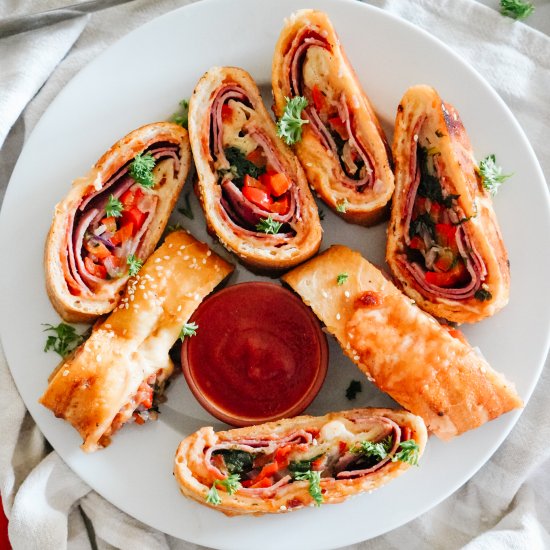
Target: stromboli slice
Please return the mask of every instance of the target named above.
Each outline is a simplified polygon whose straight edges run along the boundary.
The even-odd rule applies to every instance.
[[[407,412],[387,409],[355,409],[348,411],[330,413],[322,417],[302,416],[254,426],[215,433],[211,427],[202,428],[182,441],[177,450],[174,465],[174,474],[183,494],[229,515],[248,514],[283,513],[314,504],[341,502],[351,496],[376,489],[404,472],[412,465],[417,463],[424,450],[427,438],[426,429],[422,419]]]
[[[423,418],[429,430],[442,439],[449,439],[523,405],[512,384],[491,368],[487,361],[474,351],[459,332],[441,325],[432,317],[421,310],[404,295],[377,269],[358,253],[343,246],[337,245],[282,277],[313,310],[337,339],[344,351],[373,383],[407,409]],[[337,278],[343,272],[349,276],[344,284],[337,284]]]
[[[102,156],[87,175],[74,181],[68,195],[56,206],[53,221],[47,238],[44,261],[47,292],[54,307],[65,320],[72,322],[88,322],[113,310],[129,277],[129,263],[133,257],[144,260],[150,255],[160,238],[186,178],[190,163],[190,150],[187,131],[174,123],[160,122],[141,127],[121,139]],[[136,157],[147,164],[151,171],[145,170],[153,187],[147,188],[134,179],[135,173],[132,167]]]
[[[475,322],[495,313],[508,303],[510,278],[507,255],[490,196],[483,187],[467,134],[455,109],[447,103],[443,102],[435,90],[427,86],[414,86],[406,92],[398,108],[393,145],[396,179],[396,188],[388,234],[386,257],[393,274],[406,294],[413,298],[421,308],[436,316],[455,322]]]
[[[95,326],[90,337],[51,374],[48,387],[39,401],[58,417],[66,419],[83,437],[82,449],[88,453],[108,444],[110,436],[126,422],[135,420],[141,424],[148,416],[148,410],[152,404],[154,387],[161,389],[174,368],[168,351],[177,339],[183,326],[204,297],[208,294],[233,270],[232,266],[210,251],[207,247],[182,230],[168,235],[164,243],[148,260],[137,275],[129,280],[125,295],[113,313]]]
[[[322,233],[317,208],[309,189],[302,168],[293,153],[276,135],[276,128],[262,102],[258,88],[248,73],[241,69],[230,67],[214,67],[203,76],[194,90],[189,106],[189,133],[198,176],[199,197],[209,228],[226,248],[235,253],[246,263],[257,268],[282,269],[291,267],[310,257],[318,250]]]
[[[387,206],[394,189],[394,179],[388,157],[389,151],[384,134],[369,101],[348,61],[331,22],[325,13],[312,10],[301,10],[292,15],[285,25],[278,40],[273,57],[272,80],[275,114],[281,119],[288,98],[306,97],[308,104],[301,116],[309,121],[302,128],[302,139],[296,143],[295,150],[306,172],[310,185],[331,208],[349,222],[372,226],[387,215]]]

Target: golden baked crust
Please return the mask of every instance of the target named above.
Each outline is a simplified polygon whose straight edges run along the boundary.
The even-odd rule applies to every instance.
[[[387,216],[389,203],[394,189],[394,179],[388,157],[389,151],[384,134],[375,113],[346,56],[328,16],[323,12],[311,10],[299,10],[287,20],[278,40],[273,57],[272,80],[274,99],[274,110],[277,117],[281,117],[285,109],[286,99],[301,95],[308,99],[309,104],[302,117],[310,120],[303,127],[302,138],[294,148],[305,170],[309,183],[319,196],[339,215],[349,222],[365,225],[373,225]],[[353,136],[368,159],[373,171],[368,183],[359,187],[348,179],[330,143],[331,137],[326,135],[315,121],[316,108],[312,93],[313,86],[317,86],[325,98],[341,104],[339,112],[347,111]],[[305,54],[300,48],[306,39],[319,41],[319,45],[312,43]],[[296,79],[304,84],[293,85],[293,65]],[[306,61],[294,59],[303,56]],[[341,207],[346,204],[344,213]]]
[[[82,284],[71,292],[69,282],[71,270],[69,257],[71,253],[75,216],[83,201],[102,189],[108,181],[116,176],[120,169],[149,147],[158,143],[176,146],[179,165],[176,171],[172,158],[161,159],[152,171],[156,185],[146,192],[155,202],[151,217],[135,253],[141,260],[145,260],[154,249],[161,236],[187,176],[190,164],[190,149],[187,131],[180,126],[165,121],[144,126],[133,131],[113,145],[97,162],[87,175],[74,181],[68,195],[56,206],[51,227],[46,240],[44,262],[47,292],[52,304],[64,320],[71,322],[91,322],[101,315],[109,313],[118,304],[129,274],[108,281],[92,288]]]
[[[318,452],[345,452],[338,447],[342,440],[348,444],[348,456],[351,444],[363,439],[359,434],[370,436],[368,440],[380,441],[387,432],[396,437],[391,427],[395,424],[399,427],[398,438],[406,434],[400,441],[414,439],[418,447],[418,456],[422,456],[427,440],[426,429],[422,419],[405,411],[372,408],[330,413],[322,417],[302,416],[254,426],[215,433],[211,427],[205,427],[190,435],[182,441],[177,450],[174,465],[174,474],[183,494],[203,504],[221,511],[227,515],[282,513],[313,505],[314,501],[308,490],[308,481],[288,480],[278,487],[261,489],[240,488],[233,496],[222,490],[218,491],[221,501],[216,505],[206,501],[207,493],[216,479],[224,479],[224,474],[214,467],[209,459],[208,450],[216,447],[238,449],[239,444],[257,454],[261,454],[263,446],[269,446],[265,454],[269,455],[293,441],[309,441],[309,450],[300,451],[314,455]],[[387,483],[411,467],[408,463],[388,460],[382,467],[365,475],[346,479],[323,476],[320,483],[324,504],[338,503],[351,496],[364,492],[369,492]]]
[[[285,269],[294,266],[315,254],[319,247],[322,235],[317,206],[310,192],[301,166],[293,153],[276,135],[276,127],[264,106],[258,89],[250,75],[242,69],[231,67],[214,67],[204,74],[194,90],[189,106],[189,129],[191,145],[199,179],[198,183],[199,197],[209,229],[228,250],[237,254],[244,264],[261,269]],[[235,134],[233,141],[243,148],[261,148],[266,154],[269,162],[276,162],[292,182],[291,195],[296,207],[288,223],[292,230],[290,234],[265,234],[256,230],[253,223],[248,228],[238,224],[229,212],[227,189],[220,184],[227,181],[220,174],[224,172],[228,175],[230,166],[223,153],[221,157],[215,153],[217,142],[214,135],[213,125],[220,130],[224,148],[229,147],[230,127],[234,130],[244,129]],[[245,123],[235,128],[221,119],[214,121],[213,111],[224,110],[219,103],[226,104],[236,111]],[[234,187],[238,201],[244,202],[244,196]],[[231,99],[223,100],[226,92],[235,93]],[[270,213],[263,210],[262,218],[267,218]],[[272,214],[273,219],[278,220],[277,214]],[[246,99],[238,99],[240,94]]]
[[[337,245],[303,265],[286,274],[283,278],[313,310],[337,339],[344,351],[373,383],[407,409],[423,418],[429,430],[442,439],[447,439],[474,428],[511,410],[522,406],[522,402],[511,384],[472,349],[457,331],[448,330],[417,307],[374,267],[358,253],[346,247]],[[340,286],[336,281],[339,273],[348,273],[348,280]]]
[[[97,450],[118,425],[129,419],[137,406],[136,397],[141,384],[157,374],[156,382],[165,380],[174,368],[168,352],[177,339],[181,329],[203,298],[208,294],[233,270],[232,266],[184,231],[177,231],[168,235],[164,243],[148,260],[137,275],[129,280],[125,295],[113,313],[95,326],[89,339],[83,344],[52,373],[48,387],[40,400],[42,404],[73,425],[84,439],[82,449],[87,452]],[[113,421],[120,412],[129,416],[117,419],[117,426],[113,426]]]
[[[459,323],[476,322],[495,313],[507,304],[509,296],[510,276],[507,255],[490,196],[483,187],[468,137],[456,110],[442,100],[433,88],[426,86],[414,86],[407,91],[398,107],[393,146],[396,180],[396,187],[388,233],[386,259],[401,288],[424,310],[438,317]],[[457,233],[461,233],[470,274],[470,283],[457,293],[425,282],[425,269],[417,270],[407,258],[407,249],[415,189],[415,176],[417,172],[417,144],[425,144],[428,138],[430,150],[439,156],[438,166],[440,181],[444,181],[444,191],[450,195],[458,195],[453,209],[460,220],[468,220],[458,224]],[[476,291],[482,291],[481,299],[475,297]]]

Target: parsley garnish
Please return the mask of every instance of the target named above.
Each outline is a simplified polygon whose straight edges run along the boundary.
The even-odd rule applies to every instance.
[[[352,452],[356,454],[360,454],[364,455],[368,457],[373,457],[382,460],[387,457],[392,441],[390,437],[380,442],[374,443],[370,441],[366,440],[355,444],[350,450]]]
[[[241,488],[240,480],[240,476],[237,474],[231,474],[226,478],[222,480],[215,480],[207,494],[206,498],[206,502],[210,504],[217,506],[222,502],[216,487],[220,486],[224,487],[229,495],[232,495]]]
[[[302,136],[302,126],[310,121],[306,119],[301,118],[302,111],[307,107],[308,103],[307,99],[302,96],[297,96],[291,99],[286,98],[286,104],[284,112],[282,116],[277,123],[277,135],[284,140],[287,145],[292,145],[301,140]]]
[[[526,18],[532,14],[535,8],[532,3],[521,0],[500,0],[500,13],[505,16],[510,17],[517,20],[522,20]]]
[[[186,129],[188,128],[188,118],[189,104],[189,100],[183,98],[179,103],[181,109],[177,113],[172,116],[172,121],[180,125]]]
[[[488,291],[482,288],[480,288],[475,292],[474,297],[479,301],[488,301],[492,299],[492,294]]]
[[[138,258],[133,254],[132,254],[127,257],[127,263],[129,276],[132,277],[136,275],[139,271],[143,265],[143,261]]]
[[[281,228],[283,224],[274,220],[271,215],[267,218],[259,220],[261,221],[256,225],[256,230],[268,234],[277,234]]]
[[[105,211],[106,217],[121,217],[123,209],[123,205],[112,193],[109,197],[105,207]]]
[[[54,334],[48,336],[46,342],[44,349],[45,352],[52,350],[59,354],[63,358],[70,354],[74,349],[84,341],[84,336],[77,333],[75,328],[63,322],[56,326],[49,324],[43,324],[48,328],[44,328],[44,332],[53,332]]]
[[[187,192],[184,197],[185,205],[178,208],[178,211],[182,214],[188,218],[192,220],[194,219],[194,215],[190,204],[190,192]]]
[[[340,286],[344,284],[347,280],[349,276],[347,273],[341,273],[337,275],[336,280],[338,285]]]
[[[496,158],[494,154],[488,156],[479,163],[479,170],[483,187],[494,196],[497,193],[500,186],[505,180],[512,176],[512,174],[502,174],[502,168],[496,164]]]
[[[339,200],[336,204],[336,209],[338,212],[345,213],[349,204],[346,198]]]
[[[155,166],[156,162],[153,156],[149,154],[142,155],[140,152],[134,159],[130,165],[129,170],[130,176],[138,183],[147,188],[153,188],[155,184],[153,177],[152,171]]]
[[[419,448],[414,439],[401,442],[399,447],[400,451],[395,454],[392,458],[393,462],[399,461],[407,463],[411,465],[418,465],[419,453]]]
[[[362,385],[360,381],[356,380],[352,380],[346,390],[346,398],[349,400],[354,400],[356,397],[357,393],[361,392],[362,390]]]
[[[266,171],[265,167],[259,167],[246,158],[245,154],[237,147],[230,147],[223,150],[227,161],[230,163],[231,167],[230,171],[234,176],[233,180],[236,185],[242,186],[244,182],[244,176],[248,175],[256,179]],[[228,170],[220,170],[219,173],[224,173]]]
[[[196,332],[198,328],[199,328],[197,324],[193,322],[189,323],[185,323],[182,328],[179,337],[182,342],[186,337],[191,337],[196,335]]]
[[[297,472],[293,473],[293,479],[297,481],[305,480],[309,481],[309,493],[312,497],[314,501],[316,506],[320,506],[323,502],[323,498],[321,490],[320,482],[321,476],[321,472],[309,470],[305,472]]]

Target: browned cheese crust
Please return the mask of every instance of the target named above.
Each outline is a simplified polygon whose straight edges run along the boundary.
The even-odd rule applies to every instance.
[[[386,258],[393,274],[403,291],[423,309],[437,317],[460,323],[472,323],[494,314],[508,303],[509,296],[510,276],[508,258],[490,196],[482,185],[470,142],[456,110],[442,100],[433,88],[421,85],[410,88],[405,94],[397,110],[393,148],[396,182],[387,242]],[[471,269],[475,271],[475,287],[472,292],[453,295],[444,289],[436,289],[422,283],[422,272],[416,280],[408,267],[406,256],[411,204],[411,188],[414,184],[416,168],[417,142],[425,141],[423,136],[429,136],[429,148],[437,153],[441,180],[448,194],[457,195],[455,211],[464,222],[459,226],[464,235],[466,253],[471,256]],[[489,294],[490,299],[479,299],[474,296],[476,289]]]
[[[260,515],[268,513],[284,513],[315,504],[308,490],[308,481],[294,481],[272,491],[267,490],[264,494],[242,488],[232,495],[220,489],[221,504],[215,505],[206,502],[206,496],[214,481],[218,478],[205,459],[205,452],[212,447],[227,444],[232,445],[239,441],[262,440],[276,441],[298,432],[320,432],[331,423],[341,423],[353,433],[361,432],[360,419],[367,417],[382,417],[391,420],[400,426],[410,430],[410,439],[414,439],[419,449],[419,456],[423,454],[427,439],[426,428],[421,418],[405,411],[372,408],[330,413],[321,417],[303,416],[266,423],[261,425],[218,432],[209,427],[204,427],[184,439],[177,449],[174,465],[174,475],[182,493],[202,504],[220,511],[229,516],[245,514]],[[412,466],[402,461],[390,461],[381,468],[367,475],[350,479],[321,478],[320,484],[324,504],[339,503],[352,496],[377,489],[408,470]],[[322,434],[314,444],[322,445]]]
[[[130,279],[124,296],[113,313],[95,326],[89,339],[83,344],[52,373],[48,386],[40,402],[57,416],[66,420],[75,427],[84,440],[82,449],[88,453],[103,445],[110,434],[113,421],[119,412],[126,411],[131,418],[133,400],[141,384],[151,376],[158,373],[157,380],[165,380],[174,368],[168,352],[177,339],[183,326],[204,297],[232,272],[234,268],[184,231],[177,231],[168,235],[162,246],[149,258],[138,274]]]
[[[209,230],[230,251],[236,254],[245,265],[262,270],[281,270],[293,267],[316,253],[321,242],[322,234],[317,207],[309,189],[302,167],[292,151],[276,136],[276,128],[263,103],[257,85],[246,71],[233,67],[214,67],[205,73],[197,85],[190,100],[189,113],[189,130],[191,145],[198,176],[198,192]],[[244,107],[240,100],[231,99],[227,102],[237,109],[240,117],[246,117],[246,123],[236,139],[243,145],[261,146],[256,140],[260,138],[270,156],[276,160],[293,184],[291,191],[296,205],[296,214],[290,222],[294,234],[266,234],[258,231],[253,227],[243,228],[231,218],[222,202],[222,189],[219,172],[215,165],[214,150],[216,139],[212,131],[212,125],[216,122],[222,129],[224,148],[227,140],[226,124],[219,120],[214,123],[213,106],[217,106],[219,92],[231,88],[244,91],[248,105]]]
[[[129,275],[113,279],[94,289],[82,288],[76,293],[71,293],[67,280],[69,269],[68,247],[72,238],[73,224],[77,210],[86,197],[100,190],[120,169],[153,144],[164,142],[178,147],[179,170],[175,171],[173,163],[170,159],[161,160],[153,169],[154,188],[147,191],[156,201],[156,206],[136,253],[144,261],[153,251],[163,232],[187,176],[190,164],[190,149],[187,131],[180,126],[166,121],[144,126],[133,131],[113,145],[97,162],[86,176],[75,180],[67,196],[56,206],[51,227],[46,240],[44,262],[47,292],[52,304],[61,317],[70,322],[91,322],[101,315],[109,313],[117,306]]]
[[[394,190],[394,179],[389,160],[389,148],[377,117],[347,58],[337,35],[327,15],[323,12],[311,10],[299,10],[286,21],[275,48],[272,67],[272,82],[274,98],[274,110],[277,117],[281,117],[284,111],[287,98],[306,94],[303,90],[294,90],[292,83],[292,72],[293,60],[302,36],[308,38],[308,33],[325,43],[326,47],[312,45],[304,55],[303,65],[298,68],[298,78],[309,91],[316,85],[325,98],[336,103],[344,101],[347,107],[351,129],[358,144],[368,157],[372,166],[373,174],[371,182],[359,191],[353,184],[347,182],[339,160],[315,128],[312,120],[303,126],[302,138],[294,147],[313,189],[333,211],[349,222],[370,226],[387,217],[388,205]],[[314,107],[312,98],[308,97],[309,109]],[[345,212],[340,211],[345,203]]]
[[[407,409],[423,418],[429,430],[442,439],[449,439],[523,405],[512,384],[497,372],[464,341],[455,337],[432,317],[426,314],[404,295],[377,269],[358,253],[343,246],[337,245],[303,265],[286,274],[283,278],[313,310],[339,342],[343,350],[374,384]],[[336,284],[339,273],[348,273],[348,280],[342,285]]]

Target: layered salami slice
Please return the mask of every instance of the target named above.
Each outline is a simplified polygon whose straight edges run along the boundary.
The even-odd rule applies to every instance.
[[[275,125],[264,107],[258,88],[248,73],[241,69],[229,67],[216,67],[208,71],[199,82],[190,101],[189,120],[190,141],[199,178],[198,185],[200,199],[209,228],[229,250],[235,253],[248,265],[264,269],[283,269],[293,266],[310,257],[318,250],[321,238],[321,228],[317,209],[300,164],[289,148],[277,137]]]
[[[406,92],[398,108],[393,145],[396,179],[396,189],[388,235],[386,258],[394,276],[402,288],[420,307],[434,315],[455,322],[475,322],[496,312],[508,302],[510,278],[507,254],[489,194],[483,187],[468,137],[456,110],[442,100],[433,88],[426,86],[415,86]]]
[[[286,274],[283,278],[304,300],[337,339],[343,350],[377,387],[388,394],[403,407],[423,418],[429,431],[443,439],[449,439],[521,406],[522,402],[513,385],[501,374],[492,369],[486,360],[470,346],[459,331],[439,324],[432,316],[423,312],[404,295],[377,269],[358,253],[344,246],[336,245],[320,255]]]
[[[161,122],[141,127],[121,139],[104,154],[85,177],[75,180],[67,197],[56,206],[53,220],[46,244],[45,259],[46,287],[53,306],[65,320],[73,322],[90,321],[113,310],[119,302],[122,291],[134,266],[144,261],[151,254],[160,238],[186,178],[190,163],[190,150],[187,131],[174,123]]]
[[[295,150],[306,172],[310,185],[331,208],[349,222],[371,225],[381,220],[387,212],[387,206],[394,189],[394,180],[390,165],[386,140],[377,118],[348,61],[333,27],[326,14],[311,10],[302,10],[292,15],[283,28],[274,52],[272,74],[275,114],[283,118],[289,98],[305,97],[307,105],[300,116],[307,121],[302,128],[302,136],[295,146]]]
[[[174,474],[183,494],[229,515],[277,513],[289,512],[306,506],[338,503],[349,497],[378,488],[416,464],[424,451],[427,438],[425,425],[420,418],[407,412],[387,409],[356,409],[348,411],[331,413],[321,417],[302,416],[265,424],[215,433],[211,427],[205,427],[183,440],[175,456]]]
[[[135,422],[141,424],[157,416],[158,400],[174,367],[169,352],[193,312],[202,300],[233,270],[232,266],[210,251],[208,247],[182,230],[168,234],[165,241],[128,283],[125,294],[115,311],[101,323],[96,323],[90,337],[53,372],[40,402],[58,417],[68,421],[83,438],[82,450],[91,452],[108,445],[114,433],[126,424]]]

